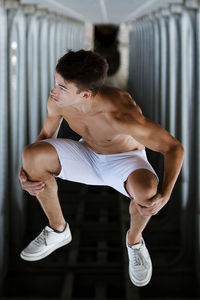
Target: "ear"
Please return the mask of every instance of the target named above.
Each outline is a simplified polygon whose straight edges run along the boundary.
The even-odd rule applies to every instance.
[[[84,100],[86,100],[92,97],[92,92],[89,90],[85,90],[80,93],[83,95],[81,95]]]

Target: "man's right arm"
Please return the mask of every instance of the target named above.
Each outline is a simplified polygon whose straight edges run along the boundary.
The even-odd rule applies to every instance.
[[[59,128],[62,121],[62,117],[60,113],[60,109],[54,104],[51,98],[52,97],[49,97],[47,105],[47,113],[45,121],[40,133],[35,142],[37,142],[43,139],[51,138],[52,137],[56,137],[56,133],[57,133]]]
[[[61,123],[62,121],[62,117],[59,111],[59,109],[53,102],[51,98],[52,97],[49,97],[47,105],[47,113],[45,121],[40,133],[35,142],[35,143],[40,141],[44,139],[47,139],[52,137],[56,137],[58,131]],[[28,177],[22,167],[19,174],[19,179],[23,190],[25,190],[31,195],[35,196],[39,193],[43,191],[44,187],[44,183],[42,182],[32,182],[28,180]]]

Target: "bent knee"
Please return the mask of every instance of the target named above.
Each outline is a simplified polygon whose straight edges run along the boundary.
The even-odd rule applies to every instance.
[[[136,200],[136,202],[143,206],[153,197],[156,195],[157,191],[157,181],[156,177],[153,173],[148,170],[138,170],[131,174],[131,175],[128,179],[126,185],[126,187],[128,191],[132,198]]]
[[[155,185],[154,183],[150,184],[151,183],[147,184],[144,188],[143,186],[141,190],[136,196],[135,199],[137,203],[143,206],[146,206],[152,198],[156,195],[157,191],[157,184]]]
[[[147,181],[149,182],[145,185],[143,193],[144,197],[144,201],[148,201],[149,200],[156,195],[157,191],[157,181],[155,184],[155,180],[150,180],[152,181]]]
[[[57,153],[55,149],[51,144],[44,142],[38,142],[40,143],[36,143],[26,146],[28,147],[25,147],[22,153],[22,162],[24,170],[28,173],[32,173],[36,171],[46,171],[59,174],[61,168]]]

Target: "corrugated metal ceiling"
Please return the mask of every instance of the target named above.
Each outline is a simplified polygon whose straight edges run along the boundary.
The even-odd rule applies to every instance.
[[[26,4],[36,4],[38,7],[47,9],[50,11],[60,14],[86,22],[97,24],[118,24],[131,21],[139,17],[161,8],[166,8],[169,4],[174,3],[183,3],[183,0],[42,0],[20,0],[21,3]]]

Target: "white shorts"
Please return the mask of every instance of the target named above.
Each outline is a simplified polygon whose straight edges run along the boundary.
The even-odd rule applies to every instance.
[[[156,177],[158,182],[158,177],[154,170],[148,161],[145,150],[136,150],[127,152],[112,154],[98,154],[91,150],[91,149],[83,139],[76,141],[69,139],[57,138],[59,139],[50,139],[42,140],[42,142],[48,142],[56,149],[61,165],[61,171],[56,177],[67,180],[90,185],[99,185],[110,186],[124,195],[130,198],[130,196],[125,189],[124,184],[130,174],[137,169],[146,169],[151,171]]]

